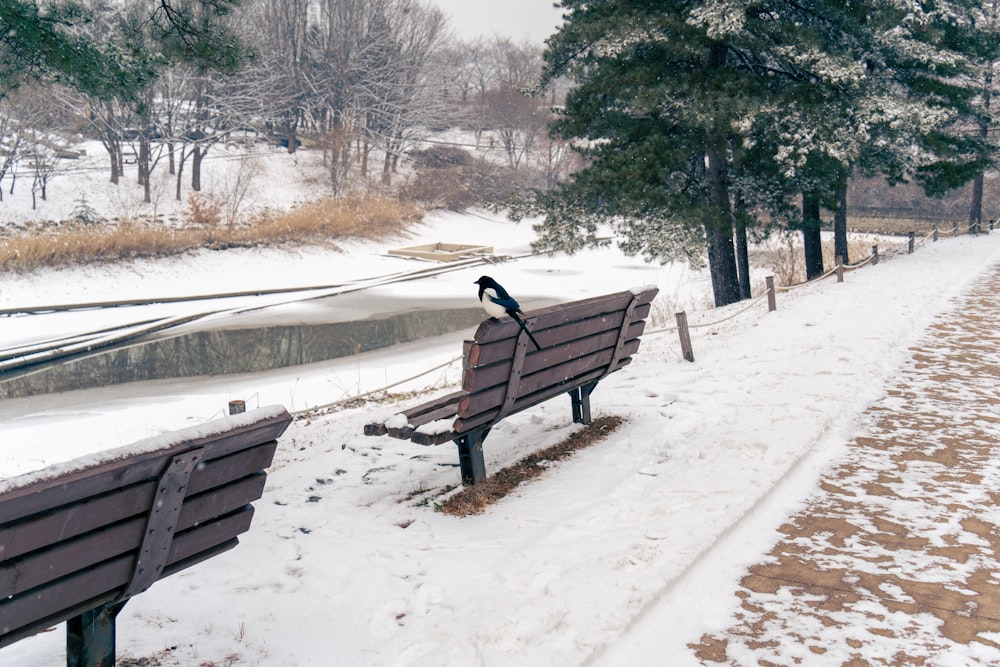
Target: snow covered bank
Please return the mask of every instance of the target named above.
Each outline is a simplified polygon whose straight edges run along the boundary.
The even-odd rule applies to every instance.
[[[521,665],[644,662],[642,638],[632,632],[661,600],[676,600],[671,636],[658,645],[655,664],[695,664],[686,644],[734,611],[733,588],[742,569],[765,552],[777,526],[856,429],[859,412],[882,393],[882,385],[905,358],[907,344],[980,272],[1000,261],[1000,235],[925,243],[916,253],[851,273],[841,285],[830,279],[780,296],[776,313],[761,306],[720,325],[693,330],[695,363],[683,362],[673,333],[647,336],[634,364],[604,381],[592,398],[596,414],[623,414],[629,422],[606,441],[574,457],[481,516],[459,520],[433,511],[435,495],[458,479],[457,454],[451,445],[425,449],[397,440],[364,438],[360,430],[378,408],[369,406],[296,423],[285,434],[252,530],[233,552],[161,582],[126,607],[119,621],[120,648],[141,656],[160,652],[165,665],[229,664],[238,665]],[[214,413],[232,397],[302,409],[446,361],[460,351],[459,336],[438,338],[334,365],[250,377],[205,379],[195,383],[156,383],[0,404],[0,470],[24,469],[65,455],[52,441],[117,444]],[[661,286],[661,297],[687,308],[692,324],[720,318],[697,307],[708,285],[602,250],[571,257],[536,258],[489,268],[513,293],[567,299],[652,283]],[[486,441],[487,468],[493,471],[570,433],[569,402],[556,399],[504,421]],[[63,636],[55,631],[4,649],[0,658],[28,667],[54,664],[62,653]],[[400,289],[411,296],[425,290],[472,294],[474,275],[456,274]],[[456,379],[454,371],[434,376],[440,386]],[[510,227],[510,243],[524,228]]]

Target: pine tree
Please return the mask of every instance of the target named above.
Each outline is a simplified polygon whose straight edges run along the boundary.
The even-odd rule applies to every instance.
[[[968,100],[967,92],[953,80],[965,67],[961,36],[968,37],[979,1],[945,0],[935,3],[897,3],[884,0],[794,2],[779,0],[564,0],[565,24],[548,40],[546,77],[566,75],[576,83],[553,130],[573,141],[590,162],[570,182],[538,201],[545,214],[539,245],[573,250],[597,238],[600,223],[610,223],[621,237],[622,248],[661,260],[701,257],[706,246],[717,306],[732,303],[743,295],[733,251],[734,208],[740,231],[756,212],[766,212],[803,230],[810,278],[823,272],[818,209],[842,207],[845,182],[854,168],[899,179],[916,172],[933,188],[953,183],[971,171],[966,157],[976,144],[967,137],[942,132],[942,127]],[[801,210],[789,205],[794,196],[802,196]]]
[[[32,0],[0,0],[0,96],[27,81],[58,82],[103,99],[114,97],[132,98],[149,85],[165,67],[178,62],[192,63],[199,68],[233,72],[251,52],[224,26],[224,18],[239,4],[239,0],[161,0],[151,3],[132,3],[124,7],[138,19],[119,25],[111,34],[97,27],[101,13],[114,8],[96,8],[97,3],[69,0],[55,0],[43,3]]]

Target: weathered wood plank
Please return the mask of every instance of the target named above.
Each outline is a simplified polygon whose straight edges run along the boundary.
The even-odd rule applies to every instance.
[[[277,445],[276,441],[271,441],[243,450],[237,454],[214,459],[200,464],[194,472],[188,485],[187,497],[230,484],[235,481],[263,470],[271,466]]]
[[[549,399],[562,394],[568,394],[570,388],[581,385],[599,378],[605,373],[601,368],[581,376],[574,378],[563,386],[549,386],[539,391],[528,394],[522,394],[515,403],[514,412],[521,411]],[[455,419],[454,432],[456,437],[487,425],[499,414],[499,405],[495,408],[468,417]],[[621,360],[614,370],[619,370],[631,363],[631,357],[626,357]]]
[[[548,329],[532,332],[542,345],[542,350],[529,350],[528,359],[543,355],[560,346],[573,343],[578,339],[609,332],[620,330],[624,316],[624,310],[611,313],[603,313],[583,320],[567,323]],[[463,367],[467,368],[488,365],[502,361],[513,356],[516,340],[516,335],[482,341],[466,341]],[[650,309],[650,303],[638,307],[633,318],[633,326],[647,317]],[[630,334],[629,338],[638,336]]]
[[[645,290],[639,294],[627,291],[552,306],[528,312],[525,319],[531,321],[531,327],[533,333],[572,322],[597,316],[603,313],[623,311],[635,297],[639,306],[650,303],[659,291],[654,287]],[[519,325],[510,318],[494,319],[484,320],[477,330],[474,336],[475,341],[483,342],[517,336]]]
[[[5,560],[10,560],[43,546],[70,539],[107,525],[148,512],[157,486],[154,479],[139,484],[116,490],[82,501],[77,502],[0,526],[0,556]],[[188,497],[193,496],[206,490],[222,486],[266,468],[271,464],[277,443],[272,441],[235,455],[210,461],[197,469],[188,485]]]
[[[425,413],[432,412],[448,405],[456,403],[463,393],[462,391],[456,391],[443,396],[418,406],[413,407],[401,412],[410,420],[419,419]]]
[[[100,563],[135,551],[141,542],[146,522],[144,516],[133,519],[84,536],[72,541],[61,543],[39,553],[29,555],[17,561],[7,561],[0,568],[0,599],[20,594],[59,578],[88,569]]]
[[[525,359],[522,375],[526,376],[559,366],[576,359],[589,357],[603,350],[613,350],[618,340],[618,331],[615,330],[580,339],[559,347],[544,350],[529,356]],[[512,364],[509,358],[498,363],[466,369],[463,378],[463,387],[469,394],[505,383],[510,374]],[[627,340],[628,350],[624,354],[628,356],[635,353],[639,346],[639,339],[645,323],[639,322],[630,327],[630,332],[636,333]]]
[[[17,629],[7,630],[0,625],[0,648],[10,645],[89,610],[114,602],[118,594],[112,591],[100,595],[62,609],[57,613],[30,623]],[[164,571],[162,578],[234,548],[238,543],[238,539],[234,538],[209,550],[202,551],[193,558],[168,566]]]
[[[123,556],[79,573],[75,576],[58,580],[46,586],[34,589],[30,594],[0,600],[0,635],[33,624],[37,618],[58,622],[68,617],[62,615],[65,609],[82,605],[97,597],[112,594],[124,587],[131,575],[134,558],[130,556]]]
[[[452,441],[457,436],[452,429],[447,432],[429,434],[418,431],[414,431],[411,437],[411,441],[419,445],[428,446],[437,445]]]
[[[568,391],[570,387],[581,383],[579,377],[589,377],[592,372],[599,371],[597,376],[603,373],[612,359],[614,348],[606,348],[595,353],[581,357],[573,358],[564,363],[549,367],[539,372],[522,378],[518,388],[519,395],[529,395],[549,387],[557,388],[563,391]],[[507,389],[506,385],[494,385],[466,396],[460,401],[458,415],[460,419],[466,419],[500,406],[504,401]],[[634,352],[638,349],[639,342],[637,338],[626,346]]]
[[[0,543],[3,547],[2,560],[10,560],[57,541],[70,539],[100,527],[148,512],[156,487],[155,482],[149,481],[69,506],[58,508],[51,512],[35,515],[25,520],[0,526]]]
[[[456,413],[458,400],[466,393],[463,391],[457,391],[400,412],[407,420],[408,425],[417,426],[446,417],[448,412]],[[382,422],[374,422],[365,426],[364,435],[389,435],[396,438],[408,439],[413,428],[398,428],[390,429]]]
[[[103,597],[109,601],[126,586],[132,574],[135,555],[130,553],[96,565],[29,591],[25,594],[0,599],[0,636],[37,623],[37,619],[45,619],[48,624],[62,621],[71,616],[66,610],[87,606],[95,598]],[[229,542],[249,528],[253,513],[252,506],[246,506],[225,517],[198,526],[175,535],[170,551],[164,576],[177,571],[176,565]],[[199,561],[195,560],[185,566]]]
[[[266,441],[277,440],[292,420],[287,411],[282,414],[239,427],[225,433],[218,433],[201,438],[192,438],[160,450],[104,462],[59,476],[8,489],[0,494],[0,524],[97,495],[110,490],[128,486],[157,476],[169,458],[190,448],[206,447],[204,462],[223,457]]]
[[[50,581],[90,567],[96,564],[137,550],[141,544],[146,523],[146,515],[142,514],[128,521],[112,524],[83,536],[54,543],[44,549],[15,560],[11,559],[0,562],[0,598],[19,594]],[[214,520],[240,509],[261,496],[267,475],[260,473],[186,501],[178,521],[178,532],[204,522]]]

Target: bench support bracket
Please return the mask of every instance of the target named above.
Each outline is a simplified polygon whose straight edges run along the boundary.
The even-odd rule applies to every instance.
[[[115,667],[115,618],[125,605],[125,601],[106,605],[90,610],[66,621],[66,632],[67,642],[66,647],[67,667]]]
[[[467,486],[478,484],[486,480],[485,464],[483,450],[483,442],[489,433],[491,428],[476,429],[460,436],[453,441],[458,445],[462,483]]]
[[[581,424],[590,424],[592,420],[591,415],[590,396],[597,385],[597,380],[575,388],[568,392],[570,396],[572,403],[573,422]]]
[[[135,568],[129,583],[120,598],[126,599],[147,590],[160,576],[167,562],[174,533],[177,524],[191,474],[202,457],[203,450],[199,448],[188,451],[173,457],[160,476],[155,498],[148,517],[143,541],[136,559]]]
[[[191,474],[202,457],[203,450],[198,448],[174,456],[160,475],[155,497],[147,521],[143,542],[136,556],[135,568],[128,585],[116,601],[85,612],[67,621],[67,667],[115,667],[116,640],[115,619],[129,598],[144,591],[159,578],[167,561],[170,547]]]

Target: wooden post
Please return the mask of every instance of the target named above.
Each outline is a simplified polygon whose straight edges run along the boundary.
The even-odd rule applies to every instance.
[[[933,234],[932,238],[934,242],[938,241],[938,230],[936,224],[933,228]]]
[[[908,237],[908,254],[913,254],[915,245],[915,232],[910,230]]]
[[[837,280],[838,283],[842,283],[844,279],[844,264],[842,255],[837,255],[835,259]]]
[[[766,283],[768,299],[768,309],[770,313],[776,310],[776,295],[773,275],[766,278]]]
[[[686,312],[682,311],[675,314],[681,346],[682,354],[683,358],[689,362],[694,362],[693,350],[691,341]]]
[[[995,219],[990,219],[989,222],[988,227],[989,231],[993,231],[994,227]]]
[[[246,409],[245,401],[241,400],[233,400],[228,403],[229,415],[234,415],[238,414],[245,413]]]
[[[879,254],[877,245],[872,245],[872,264],[876,266],[879,262]]]
[[[956,219],[953,223],[952,235],[957,237],[958,231],[958,223]]]

